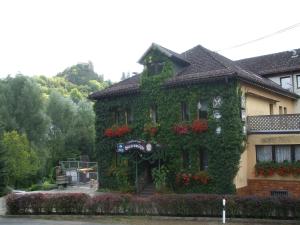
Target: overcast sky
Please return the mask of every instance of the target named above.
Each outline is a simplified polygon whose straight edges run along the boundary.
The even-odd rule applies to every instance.
[[[154,0],[148,1],[138,0],[15,0],[0,0],[0,77],[20,72],[26,75],[40,75],[53,76],[67,67],[80,62],[92,61],[96,72],[104,75],[105,79],[116,81],[120,79],[122,72],[139,72],[143,68],[136,63],[152,42],[157,43],[179,53],[199,44],[214,51],[226,48],[259,38],[295,24],[300,23],[300,1],[286,0],[277,1],[273,0],[239,0],[235,1],[231,0],[186,0],[182,1],[172,0]],[[225,50],[218,52],[229,58],[236,59],[300,48],[300,25],[293,29],[241,47]]]

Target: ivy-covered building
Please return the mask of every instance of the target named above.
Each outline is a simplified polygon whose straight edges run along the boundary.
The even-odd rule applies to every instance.
[[[260,74],[251,67],[250,63],[251,59],[242,61],[233,61],[217,53],[211,51],[201,46],[197,46],[180,54],[153,43],[138,62],[145,66],[143,72],[111,86],[101,91],[92,94],[88,97],[95,101],[96,122],[97,136],[96,141],[98,150],[100,186],[106,188],[140,191],[153,182],[160,191],[168,189],[177,192],[231,193],[251,194],[258,184],[251,180],[266,181],[270,183],[271,179],[265,176],[261,177],[261,170],[265,171],[268,166],[283,163],[296,164],[295,157],[289,162],[285,160],[281,162],[275,160],[257,160],[257,155],[262,159],[267,155],[268,147],[259,147],[268,144],[267,139],[272,140],[274,134],[278,136],[283,135],[292,135],[293,155],[298,147],[296,140],[300,145],[300,135],[295,132],[277,132],[273,129],[262,132],[264,128],[252,129],[260,113],[268,115],[271,111],[266,112],[266,107],[275,114],[275,105],[280,102],[281,109],[293,113],[298,95],[286,89]],[[275,192],[279,188],[274,185]],[[262,140],[261,135],[266,135]],[[266,191],[261,194],[267,195]]]

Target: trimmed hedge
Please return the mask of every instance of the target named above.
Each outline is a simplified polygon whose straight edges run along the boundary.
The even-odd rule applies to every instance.
[[[155,195],[148,198],[143,198],[126,194],[105,194],[92,197],[88,195],[80,193],[50,194],[34,193],[36,194],[12,194],[8,196],[6,201],[8,214],[16,215],[23,214],[73,214],[112,215],[123,214],[130,215],[149,215],[172,216],[195,216],[199,217],[203,216],[220,217],[222,210],[222,200],[223,196],[219,195],[187,194],[181,194]],[[300,199],[290,198],[260,197],[248,196],[250,197],[226,196],[227,202],[226,209],[228,217],[270,218],[291,219],[300,218]]]

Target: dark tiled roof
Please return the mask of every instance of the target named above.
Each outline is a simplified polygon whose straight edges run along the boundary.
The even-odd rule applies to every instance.
[[[174,86],[194,82],[202,82],[205,80],[210,80],[220,78],[236,78],[252,84],[257,85],[261,87],[275,91],[293,98],[297,97],[297,95],[288,91],[284,89],[279,85],[274,82],[240,66],[233,61],[215,52],[213,52],[201,46],[196,46],[195,48],[191,49],[193,53],[191,59],[199,63],[197,64],[193,63],[182,72],[178,74],[166,82],[166,86]],[[204,69],[201,67],[205,67],[207,71],[203,72]],[[190,74],[190,71],[197,71],[194,73]]]
[[[180,86],[193,83],[198,83],[217,80],[217,79],[234,78],[278,93],[293,98],[297,98],[297,95],[284,89],[279,85],[272,81],[259,75],[252,70],[246,68],[246,67],[241,61],[235,62],[215,52],[213,52],[199,45],[181,54],[176,53],[160,46],[159,47],[164,51],[167,56],[172,57],[176,56],[178,59],[183,60],[189,63],[184,69],[173,77],[166,81],[164,85],[167,87]],[[139,76],[134,76],[109,87],[102,91],[94,93],[88,97],[92,99],[96,99],[113,96],[135,93],[139,91]],[[156,48],[159,45],[155,44]],[[145,57],[145,53],[143,57]]]
[[[117,83],[112,85],[109,87],[103,90],[96,92],[95,92],[90,95],[89,96],[90,99],[96,99],[108,97],[113,96],[119,96],[123,95],[136,93],[139,92],[139,88],[140,84],[139,80],[140,80],[140,74],[133,76]]]
[[[185,65],[189,65],[190,63],[179,54],[173,51],[159,45],[155,43],[152,43],[152,44],[143,55],[139,60],[138,63],[143,64],[143,61],[146,55],[152,50],[157,50],[164,54],[168,57],[176,61]]]
[[[272,54],[255,57],[239,60],[235,61],[237,63],[246,69],[247,69],[262,75],[266,75],[280,73],[291,72],[295,71],[300,70],[300,49],[296,49],[294,50],[281,52]]]

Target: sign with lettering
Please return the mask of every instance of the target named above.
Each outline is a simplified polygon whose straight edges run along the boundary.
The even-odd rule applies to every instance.
[[[127,152],[131,150],[136,150],[144,152],[151,152],[153,148],[151,143],[146,143],[145,141],[139,140],[132,140],[125,143],[118,143],[117,146],[117,151],[118,153],[122,153]]]

